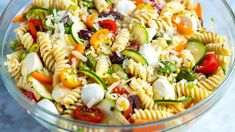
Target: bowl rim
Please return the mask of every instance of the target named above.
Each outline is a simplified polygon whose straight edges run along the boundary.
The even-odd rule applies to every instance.
[[[22,95],[22,94],[17,88],[13,82],[5,81],[8,80],[4,77],[8,74],[3,71],[7,71],[5,66],[4,65],[4,59],[1,59],[1,66],[0,70],[3,83],[8,91],[9,92],[10,92],[9,88],[5,86],[11,86],[9,87],[17,89],[17,90],[10,91],[14,94],[25,101],[28,105],[30,105],[35,109],[40,111],[47,115],[51,116],[55,118],[58,118],[58,120],[67,121],[65,122],[71,123],[75,125],[81,125],[96,128],[108,128],[108,129],[112,128],[123,129],[127,129],[135,127],[137,128],[150,126],[154,125],[158,125],[164,123],[177,119],[183,116],[191,113],[197,110],[204,104],[209,101],[221,91],[226,88],[223,86],[228,83],[229,80],[234,73],[235,69],[235,60],[230,60],[234,64],[230,64],[230,68],[227,74],[225,79],[215,91],[209,96],[192,107],[178,114],[176,114],[170,117],[155,121],[137,124],[119,125],[98,124],[86,122],[74,119],[61,116],[45,109],[34,102],[29,100],[28,98]],[[233,20],[233,24],[235,27],[235,15],[232,10],[227,1],[225,0],[221,0],[228,11]],[[2,24],[3,20],[3,19],[6,15],[6,13],[10,8],[10,7],[14,2],[14,0],[11,0],[6,7],[3,12],[0,19],[0,24]],[[5,58],[4,54],[3,53],[4,49],[4,45],[1,49],[1,58]],[[190,121],[204,113],[202,113],[189,120]],[[34,114],[36,116],[45,121],[43,118]],[[5,35],[2,41],[3,43],[5,40]],[[209,108],[204,110],[204,111],[208,111],[210,109]],[[177,126],[173,126],[169,129],[176,127]],[[216,101],[211,107],[217,103]],[[63,129],[67,130],[68,129],[60,127]],[[188,121],[183,123],[183,124],[188,122]],[[47,123],[51,123],[49,122],[47,121]]]

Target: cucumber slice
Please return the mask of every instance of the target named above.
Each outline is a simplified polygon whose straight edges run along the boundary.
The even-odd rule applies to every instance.
[[[188,43],[186,47],[186,49],[190,50],[194,58],[195,63],[196,65],[198,64],[203,60],[207,50],[206,46],[204,44],[200,42],[195,41],[192,41],[188,42]]]
[[[38,81],[32,77],[29,77],[28,80],[29,81],[32,83],[32,87],[35,89],[38,94],[47,99],[52,100],[54,99],[52,98],[51,94],[47,88]]]
[[[155,100],[155,103],[165,105],[174,105],[178,103],[181,103],[188,104],[188,102],[189,102],[193,99],[191,98],[193,97],[189,96],[182,99],[174,100]]]
[[[25,14],[25,17],[28,19],[43,19],[44,18],[52,12],[52,11],[46,8],[41,7],[37,6],[32,8]]]
[[[122,54],[133,59],[138,62],[142,63],[144,65],[148,65],[148,63],[146,59],[138,52],[133,50],[125,50],[121,52]]]
[[[121,65],[117,64],[112,64],[111,66],[113,71],[116,73],[118,73],[118,75],[121,75],[124,79],[128,79],[128,76],[124,70]]]
[[[116,105],[114,101],[106,98],[101,101],[103,102],[101,102],[96,106],[106,113],[112,114],[116,107]]]
[[[102,80],[97,74],[96,76],[96,73],[88,69],[83,68],[79,68],[79,71],[92,78],[93,79],[104,88],[104,90],[108,91],[107,90],[107,87],[104,81],[103,82],[103,78]]]
[[[149,37],[148,32],[144,26],[140,25],[134,25],[134,26],[131,33],[132,33],[134,40],[138,41],[140,45],[143,45],[148,43],[149,39]]]
[[[96,106],[104,112],[104,117],[102,121],[102,123],[116,124],[120,124],[122,123],[118,120],[117,119],[115,115],[115,111],[117,111],[116,109],[116,105],[115,101],[105,98],[106,99],[104,99]]]
[[[82,40],[79,38],[78,33],[80,30],[85,29],[86,29],[86,27],[84,23],[80,22],[76,23],[75,23],[71,26],[70,31],[70,33],[74,41],[78,44],[83,44]]]

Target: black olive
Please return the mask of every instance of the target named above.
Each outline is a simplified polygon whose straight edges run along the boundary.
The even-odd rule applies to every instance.
[[[119,52],[114,52],[110,59],[112,60],[110,61],[114,64],[122,64],[125,59],[125,57]]]
[[[85,40],[89,40],[93,34],[93,32],[86,30],[80,30],[80,32],[78,34],[80,38]]]
[[[134,109],[143,109],[143,106],[141,102],[139,97],[136,95],[132,95],[128,97],[128,101],[129,99],[130,104],[132,107],[132,113],[134,113]]]

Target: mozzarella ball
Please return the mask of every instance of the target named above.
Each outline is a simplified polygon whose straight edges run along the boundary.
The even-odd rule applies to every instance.
[[[161,98],[168,99],[173,99],[177,98],[175,96],[175,91],[173,85],[169,83],[169,82],[166,77],[161,77],[153,83],[153,89],[154,95],[154,99],[163,99]]]
[[[98,84],[95,83],[86,85],[82,88],[81,95],[81,99],[85,105],[86,104],[89,107],[91,107],[96,104],[100,102],[102,99],[103,101],[104,95],[104,89]]]

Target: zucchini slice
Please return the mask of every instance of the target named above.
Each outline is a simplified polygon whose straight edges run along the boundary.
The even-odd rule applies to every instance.
[[[73,23],[73,24],[70,28],[70,33],[74,41],[78,44],[83,44],[82,40],[79,38],[78,33],[79,31],[86,28],[87,27],[83,24],[85,23],[80,22],[78,23]]]
[[[121,52],[122,54],[133,59],[138,62],[143,64],[144,65],[148,65],[148,63],[146,59],[138,52],[133,50],[125,50]]]
[[[116,73],[117,73],[123,77],[124,79],[128,79],[128,76],[124,70],[121,65],[117,64],[112,64],[111,66],[113,71]]]
[[[107,91],[107,87],[104,81],[103,82],[103,78],[102,80],[98,75],[95,75],[97,74],[89,69],[81,68],[79,68],[79,72],[81,72],[95,80],[95,81],[103,87],[105,91]]]
[[[131,33],[132,33],[134,40],[138,41],[140,45],[143,45],[148,43],[149,39],[149,37],[148,32],[144,26],[140,25],[134,25]]]
[[[29,77],[28,79],[32,84],[32,86],[39,95],[47,99],[52,100],[53,100],[51,93],[52,92],[48,92],[50,91],[43,85],[38,81],[32,77]]]
[[[192,97],[190,96],[184,98],[183,99],[173,100],[155,100],[155,103],[165,105],[174,105],[178,103],[188,104],[190,103],[187,103],[192,101]]]
[[[186,49],[190,50],[194,58],[195,62],[196,66],[197,65],[203,60],[207,50],[206,46],[202,43],[197,41],[190,41],[189,43],[188,41],[188,45],[187,43]]]
[[[28,19],[42,19],[46,17],[47,15],[51,14],[52,11],[46,8],[38,6],[36,6],[32,8],[25,14],[25,17]]]

